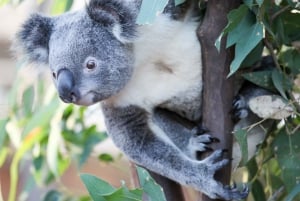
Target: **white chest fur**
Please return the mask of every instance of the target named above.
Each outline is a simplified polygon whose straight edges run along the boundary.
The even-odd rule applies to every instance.
[[[139,36],[134,46],[135,56],[135,63],[133,77],[123,90],[112,99],[116,106],[121,106],[134,105],[143,107],[147,110],[151,110],[155,106],[170,100],[183,94],[187,97],[194,97],[198,96],[202,88],[201,75],[202,77],[200,47],[195,32],[197,24],[189,22],[188,23],[177,21],[173,21],[166,16],[160,15],[152,25],[144,25],[139,28]]]

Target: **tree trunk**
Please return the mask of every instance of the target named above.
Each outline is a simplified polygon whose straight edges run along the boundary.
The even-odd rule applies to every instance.
[[[220,52],[219,53],[214,44],[216,40],[227,23],[227,16],[228,12],[240,4],[240,0],[228,0],[224,1],[218,0],[209,0],[207,6],[206,14],[204,20],[197,33],[201,44],[203,72],[203,110],[202,108],[203,125],[209,129],[211,133],[221,141],[218,145],[217,149],[228,149],[230,158],[232,150],[232,137],[231,133],[233,129],[233,123],[231,119],[230,112],[234,94],[233,78],[226,79],[229,72],[229,67],[234,54],[232,49],[225,49],[225,40],[222,40]],[[223,183],[228,184],[230,180],[231,172],[231,166],[226,167],[215,174],[215,178]],[[201,201],[207,201],[212,200],[203,194]]]

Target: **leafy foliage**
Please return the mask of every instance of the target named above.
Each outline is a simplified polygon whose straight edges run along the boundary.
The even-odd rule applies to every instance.
[[[230,66],[230,76],[241,70],[248,72],[243,74],[243,78],[255,84],[278,94],[292,110],[289,114],[283,116],[270,127],[264,129],[268,131],[266,137],[257,147],[256,155],[248,160],[248,145],[247,136],[254,126],[247,127],[237,131],[235,135],[242,151],[242,159],[241,166],[247,167],[248,181],[251,187],[252,199],[256,201],[273,200],[279,201],[288,200],[300,200],[299,172],[300,162],[299,148],[300,141],[299,137],[300,111],[299,99],[300,83],[299,79],[300,67],[300,2],[295,0],[278,0],[274,1],[262,0],[243,0],[242,4],[228,14],[228,23],[215,44],[219,49],[221,39],[226,36],[227,47],[235,46],[235,57]],[[72,159],[78,160],[78,167],[82,166],[91,152],[93,146],[105,138],[105,134],[97,131],[96,125],[87,126],[84,121],[85,109],[76,107],[59,104],[56,98],[45,98],[45,88],[40,80],[37,85],[28,86],[20,96],[18,90],[22,84],[21,80],[17,81],[11,92],[11,110],[8,117],[0,121],[0,167],[4,162],[8,154],[15,150],[11,167],[11,174],[10,201],[15,200],[16,188],[18,181],[18,169],[25,156],[30,156],[32,161],[33,174],[37,183],[49,184],[56,178],[60,177],[69,165]],[[102,180],[90,175],[83,174],[81,177],[93,200],[121,200],[141,200],[142,193],[148,194],[150,200],[165,200],[163,193],[145,171],[138,168],[141,189],[129,190],[124,184],[118,190]],[[142,8],[137,23],[141,24],[150,23],[155,19],[157,13],[162,12],[168,0],[143,0]],[[70,10],[74,0],[62,1],[55,0],[51,12],[57,14]],[[262,55],[270,55],[274,61],[273,65],[258,71],[253,71],[251,67],[261,60]],[[54,190],[50,190],[43,200],[69,200],[69,196]],[[110,162],[114,160],[109,154],[104,153],[99,156],[99,160]],[[0,0],[0,6],[9,3],[19,4],[23,0]],[[75,199],[82,201],[90,200],[90,197],[85,196]],[[60,148],[62,140],[67,154],[62,152]],[[175,0],[177,6],[186,0]],[[263,127],[264,119],[256,124]],[[44,0],[37,1],[42,4]]]
[[[263,128],[268,131],[266,137],[263,142],[259,145],[255,156],[247,162],[248,155],[247,148],[249,141],[247,142],[245,136],[245,131],[250,131],[255,126],[251,126],[235,133],[236,138],[241,148],[242,153],[242,165],[247,167],[249,174],[248,180],[251,185],[251,192],[255,201],[272,200],[300,200],[299,195],[300,191],[298,185],[300,161],[295,159],[299,157],[299,111],[299,86],[296,81],[299,73],[300,65],[299,45],[300,37],[299,33],[300,29],[299,24],[300,17],[299,2],[295,1],[281,0],[282,1],[244,0],[244,4],[232,11],[228,15],[228,24],[225,28],[216,42],[217,49],[223,36],[227,35],[227,48],[235,44],[235,57],[231,65],[229,76],[242,68],[249,67],[259,61],[262,55],[270,55],[274,62],[273,66],[264,66],[262,70],[245,73],[243,77],[247,80],[257,85],[280,95],[282,99],[275,97],[277,96],[262,97],[266,101],[264,106],[256,108],[263,118],[275,117],[281,120],[279,130],[277,126]],[[278,112],[278,114],[270,114],[271,111]],[[264,110],[268,110],[266,114],[263,114]],[[263,119],[258,125],[267,119]],[[279,123],[274,121],[275,125]],[[263,127],[263,123],[259,126]]]

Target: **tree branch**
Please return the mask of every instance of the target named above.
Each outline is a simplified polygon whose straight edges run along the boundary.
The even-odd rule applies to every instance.
[[[241,2],[238,0],[229,0],[225,1],[215,0],[209,0],[207,6],[206,15],[203,22],[198,31],[198,36],[201,43],[202,53],[203,77],[204,88],[203,91],[203,107],[202,111],[203,119],[203,125],[209,129],[215,137],[219,138],[221,142],[217,148],[220,149],[228,149],[231,157],[232,149],[232,136],[233,124],[231,120],[230,113],[232,103],[234,94],[234,81],[232,77],[228,79],[226,78],[229,73],[229,67],[233,57],[233,49],[225,49],[224,39],[222,40],[220,53],[218,52],[214,44],[217,38],[226,25],[227,23],[227,15],[230,10],[237,7]],[[231,174],[231,168],[229,166],[216,173],[216,179],[224,183],[229,183]],[[212,200],[203,195],[201,201],[207,201]]]

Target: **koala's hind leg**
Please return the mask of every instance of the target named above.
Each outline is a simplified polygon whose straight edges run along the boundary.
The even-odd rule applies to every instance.
[[[207,129],[199,125],[199,123],[192,122],[180,116],[174,112],[168,110],[166,109],[158,108],[154,110],[153,119],[154,123],[158,125],[166,134],[171,141],[188,156],[193,159],[197,159],[203,153],[209,151],[213,151],[213,149],[209,146],[213,143],[220,141],[216,138],[212,137]]]

